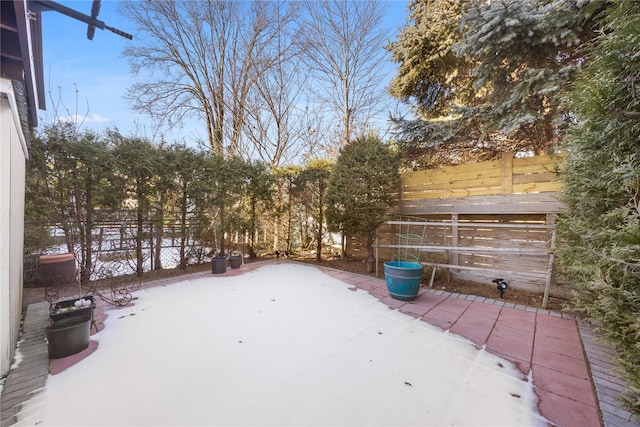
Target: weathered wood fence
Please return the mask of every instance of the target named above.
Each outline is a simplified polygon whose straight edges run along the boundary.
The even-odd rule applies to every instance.
[[[558,199],[562,184],[558,176],[562,169],[562,157],[548,155],[514,159],[513,153],[505,153],[500,160],[406,173],[402,177],[402,190],[397,220],[389,222],[379,229],[376,250],[380,261],[395,259],[415,260],[444,272],[450,277],[493,285],[490,280],[502,277],[513,287],[565,298],[570,296],[567,283],[557,279],[557,266],[553,255],[555,243],[555,217],[564,207]],[[366,248],[356,239],[349,239],[347,253],[356,257],[365,255]]]

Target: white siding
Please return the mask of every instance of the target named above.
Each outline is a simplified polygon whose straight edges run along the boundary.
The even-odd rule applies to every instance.
[[[27,154],[25,140],[18,117],[17,106],[10,80],[0,78],[0,353],[0,375],[5,376],[8,372],[13,359],[20,328],[22,305],[22,284],[24,217],[25,170]]]

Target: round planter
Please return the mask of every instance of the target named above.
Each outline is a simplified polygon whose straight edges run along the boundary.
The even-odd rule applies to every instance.
[[[398,261],[389,261],[384,263],[384,270],[386,285],[389,292],[392,298],[405,301],[414,300],[417,296],[421,285],[423,269],[422,265],[414,262]]]
[[[49,357],[55,359],[69,356],[80,352],[88,347],[89,343],[91,321],[91,317],[87,317],[69,318],[60,320],[55,322],[50,326],[46,330]]]
[[[61,301],[51,304],[50,309],[50,318],[55,322],[63,319],[89,317],[92,319],[95,306],[95,299],[93,295],[87,295],[81,299],[83,299],[91,302],[90,306],[85,306],[81,308],[76,308],[75,303],[79,299],[74,299]]]
[[[212,259],[212,273],[214,274],[218,274],[225,273],[226,271],[226,258],[224,257],[215,257],[213,258]]]
[[[242,264],[242,257],[239,255],[233,255],[229,257],[229,264],[231,268],[235,269],[240,268],[240,267]]]
[[[39,267],[40,277],[44,285],[47,286],[74,282],[76,278],[76,272],[75,257],[73,253],[65,253],[63,254],[57,254],[41,255],[39,259]]]

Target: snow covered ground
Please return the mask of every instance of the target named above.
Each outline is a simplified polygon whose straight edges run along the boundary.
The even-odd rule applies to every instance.
[[[17,425],[89,426],[302,425],[491,425],[526,426],[546,424],[536,409],[533,387],[512,364],[473,346],[470,342],[389,308],[365,291],[350,289],[349,285],[325,274],[313,266],[286,264],[264,266],[237,276],[199,278],[137,292],[135,305],[110,312],[103,331],[91,337],[99,342],[99,349],[81,362],[48,379],[45,389],[24,406]]]

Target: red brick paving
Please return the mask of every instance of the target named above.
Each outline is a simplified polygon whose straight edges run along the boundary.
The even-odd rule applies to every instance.
[[[523,307],[509,307],[500,301],[485,299],[472,301],[466,296],[429,290],[421,292],[415,300],[407,302],[391,298],[379,279],[359,280],[325,269],[329,273],[368,292],[390,307],[471,340],[475,345],[514,363],[521,371],[524,379],[531,375],[535,392],[538,397],[538,409],[551,425],[566,427],[586,427],[603,425],[598,402],[582,345],[581,337],[576,320],[557,313]]]
[[[454,324],[450,329],[451,332],[461,335],[469,339],[480,347],[485,344],[495,325],[495,319],[487,318],[489,319],[480,319],[468,316],[463,314]]]
[[[602,425],[598,408],[590,405],[584,404],[573,399],[554,394],[536,386],[535,381],[534,384],[539,401],[538,406],[541,413],[554,425],[566,427],[572,426],[583,427],[597,427]]]

